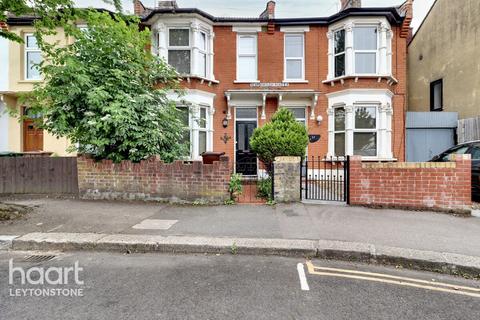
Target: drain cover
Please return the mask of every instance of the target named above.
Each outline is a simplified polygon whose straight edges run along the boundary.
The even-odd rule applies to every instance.
[[[53,255],[31,255],[26,257],[25,257],[23,261],[28,262],[40,262],[49,261],[55,258],[57,256]]]

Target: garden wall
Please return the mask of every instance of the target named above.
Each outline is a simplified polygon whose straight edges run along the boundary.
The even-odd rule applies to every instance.
[[[470,155],[456,155],[455,162],[435,163],[431,162],[427,163],[361,163],[361,157],[352,157],[350,161],[350,205],[362,205],[422,209],[455,210],[468,210],[471,205],[471,164]]]
[[[163,201],[186,203],[200,202],[205,203],[222,203],[229,198],[228,185],[230,178],[229,157],[221,157],[219,162],[211,164],[204,164],[200,161],[190,162],[177,161],[168,165],[156,157],[137,163],[126,161],[116,164],[108,160],[98,162],[81,155],[78,159],[78,180],[80,197],[87,199],[117,199]]]

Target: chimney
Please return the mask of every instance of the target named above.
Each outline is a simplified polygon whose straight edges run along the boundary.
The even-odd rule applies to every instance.
[[[144,15],[143,14],[146,8],[140,0],[134,0],[134,14],[138,16]]]
[[[350,8],[360,8],[362,7],[362,3],[361,0],[340,0],[341,4],[341,8],[340,11],[346,10]]]
[[[260,18],[271,20],[275,19],[275,8],[276,4],[275,1],[269,1],[267,4],[265,11],[261,13]]]
[[[159,3],[158,4],[157,8],[160,9],[177,9],[178,7],[176,0],[161,0],[157,2]]]

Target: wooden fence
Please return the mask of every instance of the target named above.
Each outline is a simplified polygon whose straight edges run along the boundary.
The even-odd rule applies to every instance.
[[[6,157],[0,159],[0,194],[78,194],[78,184],[77,161],[76,157]]]
[[[476,117],[478,118],[472,118],[459,120],[458,123],[457,133],[458,139],[458,143],[462,143],[476,140],[480,140],[480,117]]]

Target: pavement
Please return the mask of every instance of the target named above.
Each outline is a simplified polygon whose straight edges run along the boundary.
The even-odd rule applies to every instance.
[[[218,255],[123,254],[99,252],[47,252],[53,259],[41,262],[30,262],[38,253],[14,251],[0,251],[0,307],[2,319],[36,319],[94,319],[99,320],[116,319],[240,319],[244,320],[283,319],[318,319],[341,320],[347,319],[394,320],[422,319],[427,320],[477,320],[480,313],[480,282],[445,275],[354,263],[330,261],[315,259],[309,262],[301,258]],[[76,261],[82,269],[79,275],[80,285],[70,282],[66,285],[20,285],[20,273],[16,270],[13,283],[9,283],[8,268],[10,258],[14,267],[29,271],[31,267],[48,268],[73,267]],[[23,296],[21,289],[61,289],[82,290],[81,296]],[[309,265],[315,266],[312,272]]]
[[[407,267],[480,277],[480,219],[472,217],[467,218],[437,213],[371,209],[367,208],[329,205],[297,204],[269,206],[263,205],[205,206],[175,206],[153,203],[88,201],[72,199],[28,198],[10,199],[11,202],[32,206],[36,208],[25,219],[0,224],[0,247],[2,242],[1,236],[19,236],[12,240],[2,241],[17,250],[41,249],[80,250],[105,250],[127,252],[196,252],[224,253],[267,254],[319,257],[403,265]]]

